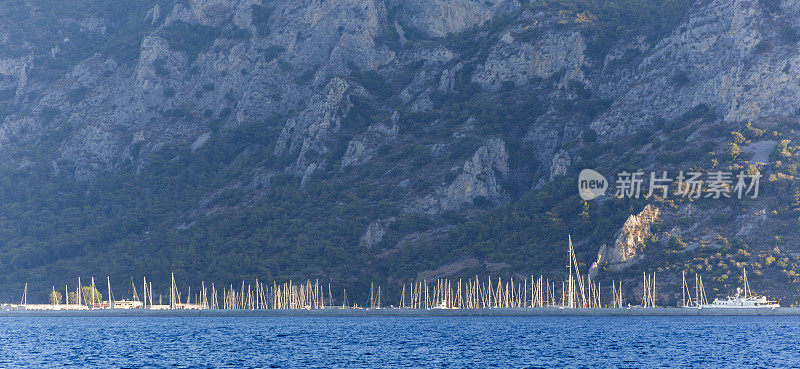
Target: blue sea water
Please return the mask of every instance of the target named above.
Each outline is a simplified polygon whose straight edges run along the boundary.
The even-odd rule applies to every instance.
[[[0,367],[101,367],[124,368],[188,367],[197,368],[288,368],[431,367],[518,368],[554,367],[616,368],[693,367],[800,367],[800,317],[703,317],[154,317],[10,317],[0,319]]]

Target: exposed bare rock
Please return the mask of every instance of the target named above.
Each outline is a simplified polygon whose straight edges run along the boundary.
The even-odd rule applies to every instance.
[[[302,174],[301,183],[301,187],[305,186],[307,183],[312,177],[312,176],[317,169],[318,168],[318,164],[316,162],[312,162],[307,165],[301,173]]]
[[[515,0],[498,0],[490,2],[479,0],[398,0],[397,5],[401,8],[397,11],[403,24],[422,30],[432,36],[440,37],[455,32],[462,31],[470,27],[482,24],[490,19],[495,15],[510,11],[520,6]]]
[[[209,141],[211,137],[211,133],[210,132],[206,132],[197,137],[197,138],[192,144],[190,147],[191,151],[193,152],[201,148]]]
[[[382,240],[386,230],[384,229],[382,225],[378,220],[374,222],[370,223],[362,236],[360,240],[361,245],[368,247],[370,247],[378,243]]]
[[[749,162],[756,163],[769,163],[769,156],[772,152],[777,144],[777,141],[773,140],[764,140],[762,141],[753,142],[741,147],[741,152],[745,153],[753,155]]]
[[[191,0],[189,3],[190,8],[196,19],[200,20],[203,24],[210,25],[214,25],[218,26],[229,20],[238,2],[239,1],[223,0]]]
[[[598,259],[591,267],[589,272],[591,276],[595,276],[601,267],[607,267],[612,270],[617,271],[625,268],[637,262],[641,259],[641,255],[637,254],[640,248],[652,234],[650,229],[651,225],[659,220],[661,213],[660,209],[652,204],[648,204],[638,215],[630,215],[622,227],[615,236],[615,240],[613,246],[609,247],[602,245],[598,253]]]
[[[259,42],[282,46],[288,53],[286,60],[303,70],[316,69],[314,84],[329,75],[344,74],[348,73],[348,65],[354,65],[363,70],[374,69],[394,59],[394,52],[376,45],[375,39],[381,32],[386,20],[386,8],[382,1],[369,0],[353,4],[346,2],[338,2],[311,0],[273,2],[267,5],[272,14],[268,26],[268,35],[262,35],[254,26],[252,32],[260,38]]]
[[[146,21],[149,20],[151,24],[152,25],[156,25],[161,16],[161,9],[159,4],[155,4],[153,8],[148,11],[146,15]]]
[[[296,155],[295,170],[304,173],[304,178],[308,178],[313,172],[317,165],[309,165],[315,157],[328,152],[328,148],[325,144],[325,140],[340,129],[342,117],[346,114],[350,107],[347,95],[351,85],[343,79],[335,78],[329,82],[324,90],[312,98],[304,110],[288,121],[277,141],[274,151],[275,155]]]
[[[582,36],[575,31],[565,33],[548,33],[534,44],[526,43],[498,43],[490,54],[485,64],[477,70],[473,77],[474,81],[486,88],[498,90],[504,82],[512,82],[516,85],[523,85],[533,78],[547,79],[558,73],[563,73],[562,81],[577,81],[586,82],[582,68],[584,62],[586,46]]]
[[[372,155],[372,148],[368,146],[367,138],[362,137],[355,138],[349,142],[345,153],[342,159],[342,167],[345,167],[359,164],[367,162]]]
[[[449,69],[445,69],[442,73],[440,77],[440,82],[438,88],[439,91],[444,92],[453,92],[455,85],[455,79],[456,75],[463,67],[463,63],[459,63]]]
[[[27,69],[28,69],[26,64],[23,64],[19,70],[18,80],[17,85],[15,90],[17,99],[23,94],[27,85],[28,73]]]
[[[312,147],[318,145],[323,135],[339,129],[341,117],[346,108],[345,93],[350,86],[344,79],[334,78],[329,82],[324,91],[314,97],[308,104],[305,110],[289,121],[287,125],[283,130],[276,144],[275,155],[282,155],[299,149],[303,153]]]
[[[76,21],[75,23],[84,31],[100,33],[101,35],[105,35],[107,28],[106,22],[104,18],[98,17],[88,17]]]
[[[381,144],[395,140],[398,133],[398,127],[395,122],[391,127],[381,124],[372,125],[365,133],[360,135],[349,142],[341,164],[343,168],[349,166],[367,163],[375,153]]]
[[[404,103],[410,103],[416,99],[420,108],[415,108],[412,110],[419,111],[428,110],[429,108],[423,107],[426,103],[419,103],[420,102],[427,99],[431,92],[429,87],[439,78],[443,88],[449,89],[451,71],[461,67],[457,65],[453,66],[446,65],[456,56],[453,52],[446,47],[441,45],[437,45],[432,47],[417,46],[411,52],[410,59],[417,63],[423,63],[409,84],[403,88],[399,95]]]
[[[550,178],[553,179],[559,176],[562,176],[566,174],[569,168],[572,163],[572,158],[566,150],[560,150],[552,159],[550,167]]]
[[[181,53],[170,49],[168,42],[164,38],[157,36],[149,36],[144,39],[142,43],[140,57],[135,71],[136,85],[136,91],[130,91],[145,99],[143,103],[148,105],[157,104],[164,100],[163,94],[163,90],[173,86],[170,76],[182,74],[182,71],[186,69],[187,60],[185,55]]]
[[[502,176],[508,173],[508,155],[506,151],[504,142],[497,137],[489,140],[475,152],[471,159],[465,162],[462,167],[461,172],[455,180],[445,188],[438,189],[436,193],[414,202],[409,211],[414,212],[422,212],[430,214],[436,214],[446,210],[453,210],[458,209],[481,196],[489,200],[496,200],[502,197],[503,192],[500,186],[498,175]]]
[[[381,242],[387,230],[388,225],[389,226],[397,220],[394,216],[390,218],[381,220],[377,220],[370,223],[366,229],[360,240],[360,245],[368,248],[373,246]]]
[[[602,135],[613,137],[630,134],[644,127],[648,127],[656,116],[674,119],[702,102],[714,109],[719,117],[727,121],[745,121],[793,112],[800,108],[800,86],[795,81],[800,68],[800,57],[795,44],[787,44],[777,33],[778,26],[766,27],[770,18],[758,0],[715,0],[703,5],[691,12],[690,18],[671,35],[658,42],[649,54],[634,71],[610,79],[600,87],[600,91],[617,99],[610,110],[593,123],[592,127]],[[761,52],[755,47],[761,43],[772,46],[769,52]],[[675,85],[675,75],[685,76],[685,82]]]

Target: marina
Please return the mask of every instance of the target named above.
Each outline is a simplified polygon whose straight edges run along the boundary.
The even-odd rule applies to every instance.
[[[519,280],[488,277],[482,281],[478,276],[464,280],[439,279],[434,282],[420,281],[402,285],[396,304],[384,304],[383,288],[371,283],[367,302],[363,305],[348,303],[347,290],[342,290],[340,304],[336,304],[331,285],[309,280],[299,284],[292,282],[266,284],[257,279],[252,283],[230,284],[220,289],[213,283],[207,285],[204,281],[193,291],[189,286],[183,294],[172,273],[170,282],[169,295],[165,302],[163,294],[154,299],[152,282],[143,277],[138,288],[131,277],[129,298],[114,299],[110,277],[106,277],[105,301],[93,277],[85,287],[79,277],[74,291],[64,286],[65,302],[61,303],[62,296],[53,286],[49,296],[49,304],[28,304],[28,287],[26,283],[20,304],[1,304],[0,316],[229,316],[627,316],[686,315],[800,315],[800,308],[783,308],[776,302],[754,294],[750,289],[747,273],[743,269],[743,287],[737,288],[735,295],[709,303],[701,276],[696,274],[693,290],[687,282],[686,273],[682,273],[681,301],[678,307],[659,306],[656,273],[642,273],[641,299],[636,306],[625,301],[622,281],[612,281],[611,295],[604,299],[600,283],[594,282],[590,276],[581,274],[570,236],[567,249],[566,279],[562,281],[552,281],[540,275]]]
[[[575,316],[595,317],[612,316],[772,316],[800,316],[800,308],[790,307],[756,309],[746,308],[706,309],[689,309],[672,307],[646,308],[633,307],[629,308],[595,308],[579,309],[557,308],[512,308],[480,309],[405,309],[393,308],[371,309],[353,309],[331,308],[313,310],[297,309],[272,309],[256,310],[234,309],[152,310],[148,309],[56,310],[10,310],[0,309],[0,317],[463,317],[494,316],[498,317]]]

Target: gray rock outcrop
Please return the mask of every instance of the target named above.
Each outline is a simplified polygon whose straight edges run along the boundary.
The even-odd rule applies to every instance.
[[[387,219],[372,221],[367,227],[364,233],[360,239],[360,245],[368,248],[373,246],[381,242],[383,238],[386,233],[389,226],[397,220],[395,217],[392,217]]]
[[[429,214],[436,214],[446,210],[455,210],[473,202],[477,197],[482,197],[488,200],[497,200],[503,196],[503,191],[499,182],[502,176],[508,173],[508,157],[503,140],[498,138],[494,138],[489,140],[474,153],[472,157],[463,164],[457,177],[446,187],[437,189],[434,194],[425,197],[414,202],[410,209],[413,212],[421,212]]]
[[[650,228],[653,223],[657,222],[660,218],[661,212],[659,208],[653,205],[649,204],[638,214],[634,215],[630,215],[620,230],[616,233],[614,242],[610,248],[603,244],[598,253],[597,261],[592,264],[589,273],[593,277],[597,274],[600,268],[605,267],[614,271],[618,271],[627,267],[639,261],[642,257],[638,252],[641,247],[652,235]]]
[[[483,1],[479,0],[398,0],[394,2],[399,8],[397,12],[402,23],[424,31],[431,36],[440,37],[456,32],[462,31],[470,27],[482,24],[497,15],[511,11],[519,7],[519,2],[512,0]]]
[[[606,96],[614,96],[616,101],[606,113],[593,123],[592,127],[602,135],[613,137],[629,134],[651,125],[654,117],[676,118],[701,103],[708,105],[724,120],[739,122],[777,115],[800,108],[800,85],[794,82],[800,69],[800,56],[797,52],[797,40],[781,38],[778,34],[779,30],[791,25],[792,19],[770,16],[765,8],[758,0],[715,0],[698,6],[684,24],[667,37],[655,44],[635,70],[608,74],[613,77],[598,87]],[[796,1],[784,2],[796,8]]]
[[[534,43],[499,43],[494,47],[487,60],[473,75],[473,80],[485,88],[496,90],[500,88],[504,82],[511,82],[517,85],[523,85],[533,78],[547,79],[558,73],[564,73],[560,81],[575,81],[586,82],[582,68],[584,64],[584,54],[586,46],[582,36],[574,31],[566,33],[548,33]]]
[[[367,163],[375,153],[381,144],[394,141],[397,137],[398,133],[398,126],[395,122],[391,127],[381,124],[372,125],[366,132],[351,140],[342,159],[341,167],[345,167]]]

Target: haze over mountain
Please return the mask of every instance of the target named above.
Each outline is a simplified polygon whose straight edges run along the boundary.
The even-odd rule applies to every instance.
[[[738,285],[741,267],[749,268],[753,288],[794,304],[800,297],[798,149],[795,145],[800,127],[799,0],[625,0],[621,1],[411,0],[322,1],[318,0],[191,0],[187,1],[9,0],[0,6],[0,300],[17,300],[25,281],[42,294],[83,277],[109,275],[123,295],[131,278],[147,275],[157,289],[167,289],[170,271],[183,283],[321,279],[352,291],[356,298],[379,282],[391,297],[403,282],[447,277],[563,275],[569,233],[586,269],[602,255],[593,273],[599,281],[625,280],[633,297],[643,270],[657,272],[667,302],[679,297],[680,271],[703,273],[710,295],[727,293]],[[618,172],[759,171],[763,176],[757,199],[686,199],[677,196],[583,201],[577,194],[577,174],[583,168],[593,168],[612,180]]]

